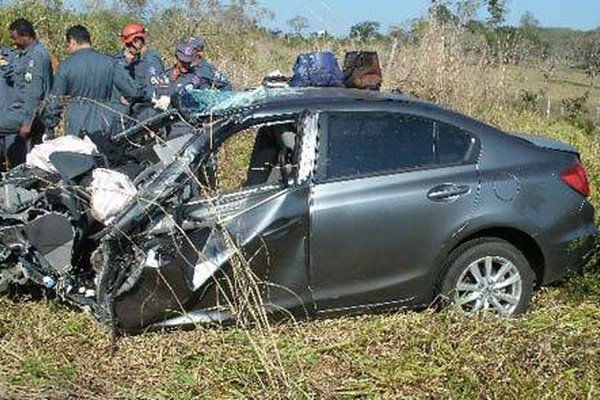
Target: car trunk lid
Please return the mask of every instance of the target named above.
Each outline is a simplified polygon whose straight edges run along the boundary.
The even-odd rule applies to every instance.
[[[545,137],[530,134],[509,132],[510,135],[517,137],[535,145],[543,148],[571,153],[579,156],[579,151],[574,147],[564,142],[557,140],[550,139]]]

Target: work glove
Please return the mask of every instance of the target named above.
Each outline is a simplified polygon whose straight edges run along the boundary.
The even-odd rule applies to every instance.
[[[152,105],[153,103],[154,107],[163,111],[167,110],[170,105],[171,101],[171,100],[170,96],[161,96],[158,98],[156,98],[152,100]]]

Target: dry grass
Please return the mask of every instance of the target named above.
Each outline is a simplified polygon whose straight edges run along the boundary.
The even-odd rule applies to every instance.
[[[537,295],[534,311],[523,319],[503,320],[484,316],[468,320],[452,313],[409,313],[318,321],[276,326],[268,338],[257,332],[250,331],[255,341],[274,340],[282,359],[282,364],[294,383],[293,389],[287,392],[263,385],[257,377],[266,375],[258,356],[245,331],[235,328],[217,328],[165,334],[155,333],[123,338],[116,353],[111,355],[108,335],[89,316],[59,307],[53,302],[14,302],[4,299],[0,301],[2,363],[0,367],[0,397],[35,398],[241,398],[302,398],[307,397],[332,398],[361,396],[395,398],[537,398],[542,394],[548,398],[595,398],[599,396],[600,328],[600,296],[585,291],[584,277],[561,288],[546,289]]]

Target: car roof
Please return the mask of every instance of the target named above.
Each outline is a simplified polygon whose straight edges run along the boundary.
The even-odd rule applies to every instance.
[[[431,104],[412,97],[398,93],[384,92],[367,90],[351,89],[335,87],[329,88],[290,88],[291,90],[282,93],[276,96],[261,99],[254,103],[253,106],[268,105],[287,103],[288,105],[295,104],[299,105],[304,103],[333,101],[338,102],[367,101],[388,101],[407,102],[425,104]]]
[[[418,104],[429,108],[442,109],[442,107],[398,93],[342,88],[294,88],[290,87],[282,88],[269,88],[261,87],[257,89],[237,92],[232,95],[223,93],[222,97],[216,96],[212,91],[200,90],[193,90],[189,92],[193,104],[196,100],[200,106],[198,110],[201,116],[226,116],[239,113],[243,114],[250,110],[275,110],[284,108],[291,109],[299,109],[330,104],[345,104],[349,105],[361,103],[363,104],[392,103]],[[187,109],[195,111],[195,105]],[[184,105],[182,110],[186,110]]]

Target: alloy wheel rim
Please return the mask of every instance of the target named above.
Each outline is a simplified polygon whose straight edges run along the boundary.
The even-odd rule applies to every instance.
[[[454,302],[464,315],[472,315],[482,310],[490,310],[504,316],[513,314],[521,298],[522,290],[522,278],[516,266],[506,258],[498,256],[485,256],[471,263],[463,272],[457,282],[454,292]]]

